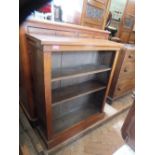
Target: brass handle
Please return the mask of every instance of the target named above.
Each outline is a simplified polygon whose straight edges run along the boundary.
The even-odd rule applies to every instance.
[[[121,91],[121,89],[122,88],[118,87],[118,91]]]
[[[128,72],[127,67],[126,69],[125,67],[124,72]]]
[[[129,55],[128,58],[133,58],[133,56],[131,55]]]

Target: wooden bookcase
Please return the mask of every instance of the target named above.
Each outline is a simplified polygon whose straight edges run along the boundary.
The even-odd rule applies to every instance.
[[[27,37],[28,48],[30,56],[30,61],[32,80],[32,86],[34,95],[34,99],[37,107],[37,111],[39,122],[39,131],[48,148],[50,148],[64,141],[78,133],[86,129],[95,123],[104,118],[104,106],[109,90],[118,56],[122,44],[115,43],[107,40],[99,39],[60,37],[52,37],[51,35],[33,34],[27,34],[26,39]]]
[[[34,100],[34,95],[32,86],[31,69],[30,62],[29,64],[30,59],[30,55],[27,47],[26,34],[25,36],[26,33],[33,34],[39,34],[55,36],[60,36],[78,38],[91,38],[104,39],[108,39],[109,33],[108,31],[101,30],[83,26],[70,24],[65,23],[55,22],[51,23],[50,21],[31,20],[29,18],[20,28],[20,54],[19,52],[20,58],[20,104],[26,115],[31,122],[32,124],[36,124],[38,119],[37,113],[36,104]]]

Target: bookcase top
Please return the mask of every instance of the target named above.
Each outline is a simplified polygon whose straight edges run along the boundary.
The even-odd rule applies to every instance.
[[[80,46],[95,46],[116,48],[119,49],[117,48],[122,48],[123,46],[123,44],[103,39],[86,38],[81,38],[69,37],[53,36],[49,35],[35,34],[26,34],[26,37],[31,40],[40,44],[41,45],[49,45],[47,46],[54,45],[66,45],[71,46],[75,45]]]

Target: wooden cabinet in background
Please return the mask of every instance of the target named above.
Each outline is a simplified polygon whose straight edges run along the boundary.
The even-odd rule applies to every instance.
[[[100,29],[104,29],[105,27],[106,22],[108,14],[110,4],[111,0],[84,0],[83,3],[83,8],[81,18],[81,25],[92,27]]]
[[[130,146],[128,147],[131,147],[135,152],[135,99],[133,103],[133,104],[130,110],[129,111],[129,112],[125,120],[121,130],[122,136],[126,144]]]
[[[122,42],[127,43],[135,43],[135,38],[134,40],[135,36],[134,26],[135,24],[135,1],[133,0],[128,0],[123,14],[123,17],[122,17],[119,29],[119,38],[120,38]]]
[[[130,36],[128,42],[129,43],[133,44],[134,42],[135,44],[135,31],[132,31],[130,34]]]
[[[124,49],[120,52],[116,67],[116,68],[112,82],[112,83],[109,94],[108,99],[110,103],[114,100],[128,93],[133,91],[135,86],[135,50],[134,45],[126,44],[124,45]]]

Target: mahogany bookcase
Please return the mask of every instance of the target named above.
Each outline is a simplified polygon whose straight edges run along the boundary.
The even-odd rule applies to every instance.
[[[104,118],[104,107],[107,97],[112,80],[119,52],[122,47],[122,44],[112,42],[107,40],[101,39],[80,38],[55,36],[39,34],[27,34],[26,36],[30,58],[30,62],[32,79],[32,86],[34,98],[36,104],[39,123],[39,131],[48,148],[50,148],[64,141],[94,124]]]

